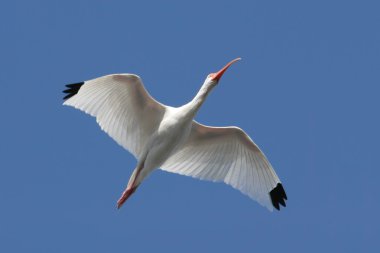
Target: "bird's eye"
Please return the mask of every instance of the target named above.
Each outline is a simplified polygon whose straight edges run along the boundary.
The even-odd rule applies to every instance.
[[[214,77],[215,73],[211,73],[206,77],[210,78]]]

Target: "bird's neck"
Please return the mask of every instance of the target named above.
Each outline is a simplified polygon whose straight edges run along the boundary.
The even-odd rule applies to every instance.
[[[192,101],[185,105],[186,108],[188,108],[188,112],[191,117],[194,117],[198,111],[199,109],[206,99],[208,95],[215,85],[216,84],[210,83],[212,82],[205,81],[205,82],[200,89]]]

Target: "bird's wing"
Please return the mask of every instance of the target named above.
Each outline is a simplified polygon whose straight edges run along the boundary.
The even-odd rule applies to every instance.
[[[286,194],[278,177],[264,154],[243,130],[237,127],[211,127],[203,125],[193,121],[192,128],[188,141],[165,162],[160,168],[166,171],[194,177],[200,179],[225,182],[265,206],[271,211],[274,207],[279,210],[279,204],[285,206]]]
[[[166,106],[158,102],[151,97],[145,89],[141,80],[138,76],[131,74],[114,74],[75,84],[65,85],[69,88],[63,92],[68,94],[65,98],[64,105],[72,106],[85,112],[95,117],[100,127],[112,137],[115,141],[133,154],[137,158],[139,158],[149,137],[157,128],[165,112]]]

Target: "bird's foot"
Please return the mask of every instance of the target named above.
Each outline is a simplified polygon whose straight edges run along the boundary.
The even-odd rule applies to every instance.
[[[121,207],[126,201],[135,191],[137,187],[132,187],[134,188],[127,188],[123,193],[119,200],[117,202],[117,208],[120,209]]]

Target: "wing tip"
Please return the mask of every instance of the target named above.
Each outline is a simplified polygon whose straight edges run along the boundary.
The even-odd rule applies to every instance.
[[[63,100],[66,100],[77,94],[81,87],[84,83],[85,82],[77,82],[79,83],[75,83],[64,85],[69,89],[67,89],[62,92],[68,95],[64,96]]]
[[[275,188],[274,188],[270,191],[270,195],[273,206],[275,208],[278,210],[280,210],[280,205],[284,206],[282,207],[286,207],[285,199],[286,200],[287,200],[287,196],[283,187],[281,183],[278,183]]]

